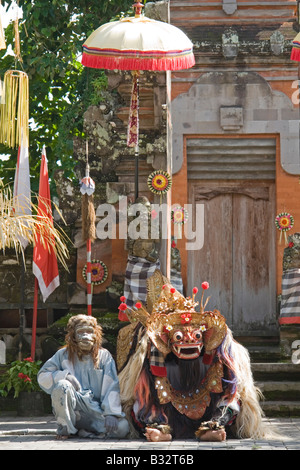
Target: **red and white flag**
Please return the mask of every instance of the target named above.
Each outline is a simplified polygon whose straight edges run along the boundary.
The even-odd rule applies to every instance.
[[[43,233],[43,240],[38,233],[35,243],[33,254],[33,274],[36,276],[43,299],[44,303],[49,296],[60,284],[58,268],[56,254],[53,248],[47,241],[47,234]],[[49,219],[49,225],[53,225],[53,220],[51,207],[50,190],[46,155],[45,146],[43,148],[40,174],[39,189],[38,217],[47,218]]]
[[[31,204],[30,174],[29,167],[29,158],[28,143],[24,145],[22,138],[22,143],[18,150],[18,156],[16,169],[15,173],[14,184],[14,190],[13,194],[14,200],[14,212],[17,216],[28,215],[32,215]],[[24,237],[19,240],[24,250],[28,244],[28,240]],[[24,220],[24,224],[26,224],[26,220]]]

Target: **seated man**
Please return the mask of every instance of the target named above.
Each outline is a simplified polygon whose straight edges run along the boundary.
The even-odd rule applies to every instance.
[[[51,395],[53,411],[57,422],[57,430],[58,438],[66,439],[71,435],[77,434],[82,437],[100,438],[104,437],[125,438],[129,430],[128,423],[122,410],[120,402],[119,383],[115,363],[109,351],[101,347],[102,339],[102,330],[95,317],[84,315],[77,315],[70,318],[67,327],[66,346],[55,353],[41,368],[38,375],[38,383],[45,392]]]

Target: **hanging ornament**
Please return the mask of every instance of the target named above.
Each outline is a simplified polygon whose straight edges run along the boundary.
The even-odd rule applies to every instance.
[[[89,243],[93,242],[96,238],[95,223],[95,211],[94,207],[93,194],[95,190],[95,184],[93,180],[90,176],[90,167],[88,161],[88,143],[86,140],[86,165],[85,176],[80,182],[80,191],[82,195],[82,237],[85,242],[89,241]]]
[[[284,238],[286,243],[287,243],[287,236],[286,232],[290,230],[293,227],[294,223],[294,219],[292,215],[286,212],[285,212],[278,214],[275,219],[275,223],[276,227],[280,232],[280,244],[282,240],[282,234],[284,234]]]
[[[95,189],[95,185],[93,180],[89,176],[85,176],[80,183],[81,186],[80,190],[82,194],[82,236],[84,241],[90,240],[92,242],[96,239],[95,225],[95,212],[93,200],[93,193]]]
[[[92,260],[91,265],[91,281],[92,285],[98,285],[102,284],[107,280],[108,276],[108,269],[104,262],[99,260]],[[85,265],[82,272],[83,276],[83,277],[87,282],[87,265]]]
[[[171,219],[174,224],[174,237],[180,239],[182,238],[182,227],[186,222],[188,219],[188,214],[187,210],[183,207],[179,205],[172,209],[171,214]]]
[[[3,104],[0,108],[0,142],[12,148],[22,145],[24,146],[29,140],[29,86],[28,77],[25,72],[14,70],[8,70],[4,76],[4,100]]]
[[[150,190],[153,193],[161,196],[167,193],[170,189],[172,185],[172,181],[171,177],[166,171],[160,170],[156,170],[151,173],[148,177],[147,183]]]
[[[133,71],[133,82],[131,98],[130,109],[128,124],[127,142],[127,146],[132,147],[137,147],[139,138],[139,111],[138,113],[139,107],[139,75],[140,75],[139,71]]]
[[[15,44],[14,51],[16,58],[19,62],[23,62],[23,60],[21,56],[20,42],[19,31],[19,24],[18,11],[14,20],[14,26],[15,40]]]

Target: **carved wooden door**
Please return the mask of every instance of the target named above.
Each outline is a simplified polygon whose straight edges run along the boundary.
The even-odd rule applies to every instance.
[[[193,181],[190,185],[189,202],[195,204],[204,204],[204,245],[201,250],[188,252],[188,292],[191,292],[193,286],[199,286],[204,281],[208,281],[210,285],[208,293],[211,297],[207,307],[211,310],[217,307],[226,318],[235,335],[267,335],[276,333],[277,329],[276,314],[276,279],[275,256],[275,230],[274,226],[275,208],[275,186],[273,181]]]

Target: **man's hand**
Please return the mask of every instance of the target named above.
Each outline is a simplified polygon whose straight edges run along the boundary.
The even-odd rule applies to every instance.
[[[105,425],[107,432],[111,433],[112,432],[116,431],[118,427],[118,419],[114,416],[105,416]]]
[[[67,380],[72,384],[76,391],[79,391],[81,388],[79,381],[76,378],[76,377],[71,374],[69,374],[66,376],[66,380]]]

